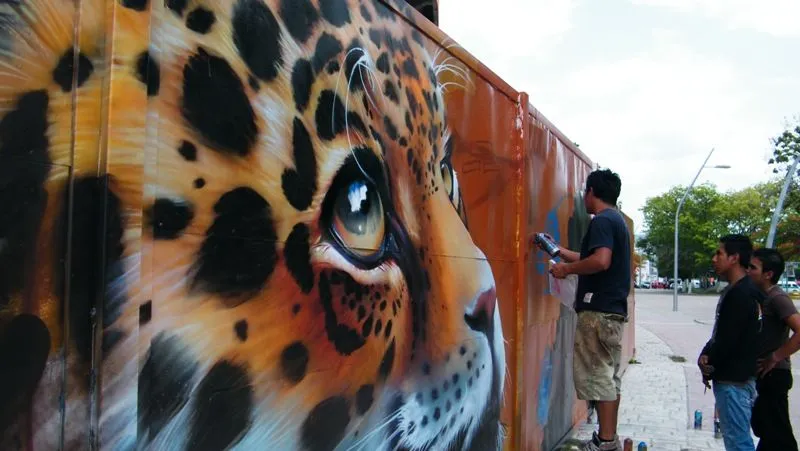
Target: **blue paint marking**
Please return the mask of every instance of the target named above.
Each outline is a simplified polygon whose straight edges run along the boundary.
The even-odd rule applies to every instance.
[[[566,194],[559,199],[551,210],[550,209],[546,215],[545,226],[545,232],[550,234],[556,242],[560,242],[560,224],[557,213],[560,206],[566,197]],[[540,250],[536,251],[536,258],[535,269],[538,275],[542,275],[546,274],[549,257],[547,254]],[[546,284],[542,294],[547,295],[551,295],[550,291],[549,284]]]
[[[548,347],[545,351],[545,355],[543,360],[540,380],[538,390],[537,417],[538,424],[543,426],[547,424],[549,413],[550,396],[552,385],[552,374],[553,370],[552,357],[552,349]]]

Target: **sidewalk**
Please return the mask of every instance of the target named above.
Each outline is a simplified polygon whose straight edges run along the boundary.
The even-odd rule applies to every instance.
[[[690,415],[688,411],[687,384],[684,368],[685,363],[675,362],[668,358],[674,354],[669,346],[654,334],[640,326],[636,326],[636,364],[630,364],[623,378],[621,402],[618,425],[618,433],[621,441],[629,437],[634,441],[634,451],[640,441],[647,442],[648,451],[698,451],[725,450],[721,439],[715,439],[712,431],[713,417],[704,415],[703,420],[703,430],[693,430],[689,421]],[[575,440],[588,440],[596,428],[596,415],[592,415],[593,422],[579,424],[572,439],[559,449],[567,451]]]

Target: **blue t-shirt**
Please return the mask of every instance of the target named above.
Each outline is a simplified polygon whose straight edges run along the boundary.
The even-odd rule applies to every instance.
[[[580,275],[578,279],[578,288],[576,294],[575,310],[579,312],[587,310],[619,314],[627,317],[627,298],[629,294],[631,282],[631,254],[629,230],[622,216],[616,209],[608,208],[598,213],[591,221],[587,232],[582,241],[580,253],[580,258],[584,259],[593,254],[596,249],[604,247],[609,248],[612,253],[610,266],[606,270],[590,275]],[[592,293],[590,297],[586,295]]]

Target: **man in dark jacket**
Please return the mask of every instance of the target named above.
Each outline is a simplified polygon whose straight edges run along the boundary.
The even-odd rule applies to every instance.
[[[756,394],[755,380],[758,352],[758,342],[761,325],[761,312],[760,305],[764,295],[747,275],[753,245],[745,235],[728,235],[721,238],[719,246],[711,261],[716,273],[729,284],[723,291],[717,306],[716,319],[711,338],[704,347],[698,359],[698,364],[704,377],[704,383],[709,387],[709,381],[713,381],[713,388],[726,450],[749,451],[755,449],[750,431],[751,413]]]

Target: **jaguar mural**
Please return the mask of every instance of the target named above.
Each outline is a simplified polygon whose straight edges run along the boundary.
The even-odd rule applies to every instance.
[[[368,0],[7,0],[0,3],[0,359],[0,449],[77,449],[472,450],[501,449],[504,435],[499,421],[507,366],[493,270],[469,233],[446,112],[447,90],[467,88],[471,74],[393,10],[407,5]]]

